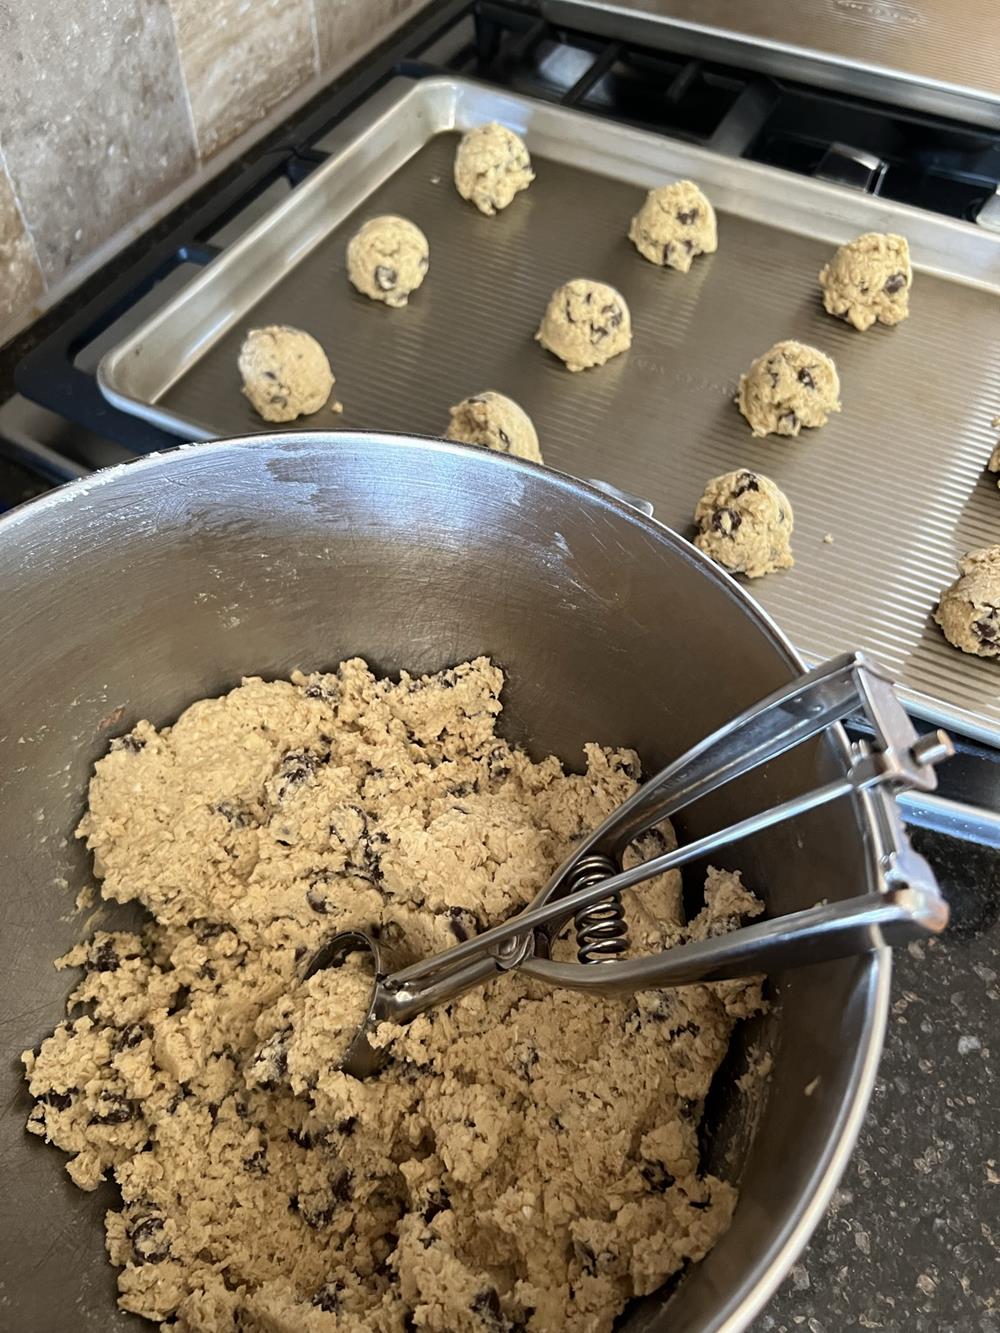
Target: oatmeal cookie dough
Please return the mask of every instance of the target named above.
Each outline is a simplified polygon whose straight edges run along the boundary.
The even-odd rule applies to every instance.
[[[628,307],[622,295],[607,284],[581,278],[569,281],[555,290],[549,302],[536,337],[543,347],[561,359],[572,372],[602,365],[615,356],[628,350],[631,344],[631,319]]]
[[[454,160],[454,184],[462,198],[471,202],[484,214],[492,216],[509,206],[518,192],[527,189],[535,178],[527,147],[518,135],[503,125],[493,122],[471,129],[460,140]]]
[[[267,422],[285,422],[319,411],[329,399],[335,380],[325,353],[314,337],[299,329],[278,325],[249,330],[239,353],[238,366],[243,382],[242,391],[258,414]]]
[[[704,1099],[737,1021],[760,1008],[760,985],[752,979],[606,998],[550,989],[513,973],[417,1019],[408,1027],[378,1026],[390,1060],[377,1079],[358,1083],[339,1068],[344,1033],[363,1003],[360,977],[344,967],[295,986],[304,962],[331,933],[354,926],[373,933],[393,970],[450,945],[526,906],[579,837],[638,787],[636,754],[588,745],[585,773],[568,774],[554,757],[536,762],[497,735],[502,673],[484,658],[424,678],[377,679],[361,660],[282,682],[250,678],[226,696],[193,704],[171,728],[140,723],[96,765],[82,826],[106,901],[139,901],[152,916],[141,932],[100,931],[60,961],[81,970],[64,1023],[24,1060],[35,1104],[27,1127],[71,1154],[69,1174],[85,1190],[113,1175],[123,1199],[105,1218],[122,1307],[187,1333],[248,1328],[317,1333],[494,1333],[498,1331],[607,1333],[624,1304],[706,1253],[730,1221],[736,1191],[700,1167],[697,1135]],[[734,873],[709,870],[703,910],[685,924],[680,876],[674,871],[623,895],[635,953],[711,936],[762,910]],[[647,834],[636,855],[647,857],[675,845],[668,823]]]
[[[826,423],[830,414],[841,410],[839,378],[833,360],[815,348],[790,339],[776,343],[752,363],[749,372],[741,376],[737,401],[739,409],[750,425],[755,436],[763,437],[771,433],[789,437],[798,436],[801,428],[818,428]]]
[[[518,404],[505,395],[489,390],[467,398],[450,409],[450,419],[445,434],[446,439],[484,446],[493,450],[538,462],[542,460],[537,434],[529,416]]]
[[[695,257],[718,250],[716,214],[708,199],[693,181],[681,180],[649,191],[642,207],[631,221],[628,236],[642,256],[654,264],[671,267],[686,274]]]
[[[790,543],[793,526],[792,508],[787,498],[774,482],[761,474],[745,468],[715,478],[709,482],[695,509],[694,520],[699,529],[694,543],[713,559],[731,572],[755,578],[773,571],[791,567],[794,563]]]
[[[394,308],[406,306],[409,297],[423,282],[429,267],[429,246],[425,234],[408,219],[393,215],[385,215],[368,220],[349,241],[347,249],[347,270],[350,281],[360,293]]]
[[[895,325],[908,317],[909,292],[912,285],[912,273],[907,238],[894,234],[866,233],[840,247],[818,275],[827,313],[845,320],[861,331],[868,330],[876,321],[886,325]]]
[[[964,652],[984,657],[1000,658],[1000,544],[992,547],[969,552],[959,563],[960,575],[942,594],[934,618],[949,641]]]

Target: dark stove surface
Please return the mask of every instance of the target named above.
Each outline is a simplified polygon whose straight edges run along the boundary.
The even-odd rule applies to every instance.
[[[751,71],[742,68],[588,35],[584,29],[553,24],[498,3],[477,6],[475,38],[454,55],[449,67],[539,97],[557,101],[802,174],[815,175],[831,145],[841,144],[879,159],[884,165],[877,192],[891,199],[971,221],[1000,184],[1000,133]]]
[[[266,207],[265,191],[293,189],[324,156],[317,146],[350,108],[402,67],[410,73],[453,71],[796,172],[816,173],[835,143],[878,160],[863,179],[890,198],[972,221],[1000,183],[1000,134],[720,64],[588,34],[583,13],[571,25],[546,22],[529,3],[438,0],[389,45],[341,80],[204,193],[183,206],[0,355],[0,403],[17,365],[24,390],[72,423],[59,432],[56,447],[89,467],[177,442],[108,407],[96,389],[86,347],[185,265],[207,263]],[[953,905],[953,926],[939,941],[896,952],[893,1010],[882,1068],[860,1143],[831,1208],[806,1251],[751,1333],[838,1333],[846,1329],[905,1330],[909,1333],[1000,1333],[1000,1150],[996,1128],[1000,1121],[1000,855],[936,834],[918,833],[919,847],[932,862]],[[944,795],[996,802],[998,757],[968,752],[942,771]],[[0,510],[48,488],[52,471],[0,443]],[[105,443],[86,452],[82,423]]]
[[[52,488],[56,483],[37,469],[28,465],[11,454],[5,453],[0,448],[0,514]]]

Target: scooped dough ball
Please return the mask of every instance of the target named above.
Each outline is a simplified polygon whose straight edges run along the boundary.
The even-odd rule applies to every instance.
[[[462,401],[450,409],[450,419],[445,435],[446,439],[484,446],[493,450],[538,462],[542,460],[537,434],[529,416],[518,404],[508,397],[495,391],[485,391]]]
[[[943,592],[934,618],[949,641],[964,652],[984,657],[1000,658],[1000,544],[970,552],[959,562],[960,577]]]
[[[741,573],[753,578],[794,565],[790,543],[793,526],[793,513],[788,499],[775,483],[765,476],[747,468],[722,475],[709,481],[695,509],[694,518],[699,530],[694,543],[715,561],[734,573]]]
[[[269,422],[287,422],[318,411],[327,401],[335,381],[328,359],[322,347],[309,333],[287,326],[268,326],[249,331],[239,352],[238,365],[243,381],[243,392],[259,415]]]
[[[367,957],[360,952],[349,955],[341,964],[321,969],[305,983],[291,988],[257,1018],[254,1029],[260,1042],[247,1064],[245,1077],[249,1086],[270,1089],[285,1083],[299,1096],[316,1085],[321,1074],[340,1069],[366,1020],[372,1000],[374,977]]]
[[[357,290],[372,299],[397,308],[406,305],[409,297],[422,283],[429,267],[429,244],[423,232],[409,220],[395,215],[384,215],[367,221],[352,238],[347,246],[347,269],[350,280]]]
[[[856,329],[864,331],[877,321],[887,325],[895,325],[909,316],[908,300],[912,277],[908,243],[904,237],[894,234],[866,233],[839,248],[819,275],[826,312],[850,322]]]
[[[715,212],[710,202],[696,184],[688,180],[682,180],[649,191],[642,207],[631,221],[628,236],[640,253],[653,264],[669,266],[686,274],[696,256],[717,251],[717,226]]]
[[[613,357],[627,350],[631,344],[631,323],[629,309],[623,297],[614,288],[602,283],[580,278],[569,281],[555,290],[550,300],[536,337],[544,347],[564,361],[568,369],[573,372],[604,364]]]
[[[784,436],[797,436],[802,427],[815,428],[825,424],[830,413],[841,411],[839,378],[833,360],[815,348],[790,339],[777,343],[753,362],[748,373],[741,376],[737,402],[740,410],[749,423],[755,436],[765,436],[773,433]]]
[[[527,189],[534,179],[529,153],[523,141],[517,134],[500,124],[493,122],[468,131],[462,138],[457,149],[454,164],[454,183],[460,195],[474,204],[482,213],[491,216],[507,207],[518,192]]]

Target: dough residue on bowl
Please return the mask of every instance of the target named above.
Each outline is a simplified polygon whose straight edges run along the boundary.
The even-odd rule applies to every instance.
[[[226,696],[194,703],[171,728],[141,722],[96,765],[82,826],[104,899],[142,902],[151,918],[139,933],[100,931],[60,961],[83,968],[64,1023],[24,1059],[35,1104],[27,1127],[72,1154],[67,1170],[84,1190],[113,1175],[122,1196],[105,1221],[122,1307],[181,1330],[294,1329],[302,1333],[608,1330],[624,1305],[705,1254],[730,1222],[736,1190],[703,1169],[697,1141],[704,1099],[738,1020],[762,1006],[757,979],[602,998],[550,988],[513,973],[388,1033],[389,1065],[375,1078],[359,1083],[339,1069],[334,1037],[363,999],[326,973],[297,988],[304,962],[331,933],[355,926],[375,936],[392,969],[447,947],[528,904],[577,839],[638,787],[636,754],[588,745],[584,773],[570,773],[552,756],[536,762],[496,734],[503,674],[485,658],[421,678],[379,679],[358,659],[332,672],[269,682],[251,677]],[[709,871],[702,910],[685,923],[679,874],[666,875],[624,895],[636,954],[725,931],[762,908],[733,872]],[[632,853],[643,858],[674,844],[665,824]]]

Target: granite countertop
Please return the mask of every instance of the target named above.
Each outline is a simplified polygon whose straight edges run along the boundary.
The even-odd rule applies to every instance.
[[[952,908],[952,921],[945,935],[895,951],[890,1025],[871,1105],[856,1149],[827,1214],[802,1257],[752,1329],[752,1333],[840,1333],[848,1329],[904,1330],[908,1333],[1000,1333],[1000,853],[919,831],[912,840],[935,868]]]

